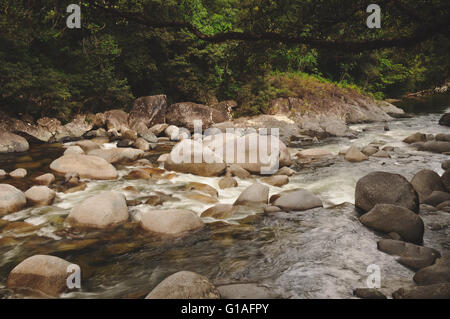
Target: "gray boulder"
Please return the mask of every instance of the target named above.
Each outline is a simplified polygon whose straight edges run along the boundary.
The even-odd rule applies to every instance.
[[[413,280],[419,285],[430,285],[444,283],[450,283],[450,256],[445,256],[436,260],[435,264],[424,268],[420,270],[414,275]]]
[[[144,212],[141,215],[140,223],[143,228],[150,232],[166,235],[175,235],[175,236],[183,234],[189,231],[196,230],[201,228],[205,225],[200,218],[193,212],[189,210],[177,209],[170,209],[168,210],[155,210]]]
[[[244,205],[263,204],[268,204],[269,187],[259,183],[255,183],[245,189],[240,195],[234,203],[234,205]]]
[[[285,211],[302,211],[310,209],[319,207],[323,207],[322,201],[315,195],[311,192],[307,190],[303,189],[294,189],[296,190],[291,190],[280,193],[278,198],[273,202],[273,205],[278,207]]]
[[[415,175],[411,181],[411,184],[418,195],[421,203],[423,202],[425,198],[429,196],[434,191],[446,191],[444,186],[439,175],[435,172],[431,170],[425,169],[420,171]]]

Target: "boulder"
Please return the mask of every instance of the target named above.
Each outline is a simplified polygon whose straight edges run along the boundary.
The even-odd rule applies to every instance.
[[[281,175],[292,176],[296,174],[296,171],[290,168],[285,166],[285,167],[280,168],[274,175]]]
[[[185,194],[186,198],[187,198],[192,200],[201,202],[205,204],[213,204],[218,203],[218,199],[207,195],[196,193]]]
[[[361,216],[360,219],[361,223],[367,227],[386,234],[393,232],[397,233],[406,241],[418,244],[421,244],[423,240],[424,224],[421,218],[413,212],[403,207],[387,204],[378,204],[367,213]]]
[[[275,175],[267,178],[263,178],[262,180],[263,182],[273,186],[280,187],[281,187],[289,183],[289,179],[288,176],[284,175]]]
[[[377,204],[391,204],[404,207],[417,213],[419,212],[419,201],[418,196],[412,185],[401,175],[378,171],[367,175],[358,180],[355,191],[355,205],[364,212],[368,212]]]
[[[353,293],[356,297],[363,299],[387,299],[387,297],[377,289],[373,288],[358,288],[354,290]]]
[[[71,172],[78,173],[81,178],[93,179],[102,180],[112,180],[117,178],[118,174],[116,169],[112,165],[102,158],[95,156],[76,154],[71,154],[69,155],[65,155],[57,159],[51,163],[50,168],[54,171],[60,174],[66,174]]]
[[[230,164],[229,170],[233,176],[243,179],[250,178],[251,176],[251,174],[246,170],[240,166],[236,164],[232,164],[231,166]]]
[[[10,177],[14,178],[15,179],[21,179],[27,176],[27,172],[26,170],[22,168],[19,168],[9,173]]]
[[[171,209],[167,210],[154,210],[141,213],[140,225],[146,230],[150,232],[167,235],[180,235],[190,231],[202,228],[204,225],[201,219],[192,211],[183,209]]]
[[[440,257],[440,253],[436,249],[416,245],[402,241],[389,239],[383,239],[378,242],[378,250],[386,253],[391,255],[395,255],[401,257],[397,261],[401,264],[410,268],[417,270],[434,264],[435,260]]]
[[[25,207],[27,202],[26,197],[22,191],[11,185],[7,184],[0,184],[0,217],[20,210]]]
[[[257,284],[251,283],[246,283],[244,284],[233,284],[225,285],[217,287],[222,299],[240,299],[238,300],[247,299],[255,299],[259,300],[266,299],[276,299],[281,297],[275,293],[271,290],[263,286]]]
[[[373,157],[384,158],[391,158],[391,157],[388,152],[384,150],[381,150],[372,155]]]
[[[446,192],[438,191],[433,191],[430,195],[425,198],[423,202],[425,204],[430,205],[435,207],[444,202],[450,200],[450,193]]]
[[[445,284],[440,284],[421,286],[414,287],[407,289],[401,288],[393,293],[392,295],[394,299],[450,299],[450,283],[443,283]]]
[[[441,179],[442,183],[448,192],[450,192],[450,168],[448,171],[447,169],[441,177]]]
[[[22,152],[24,152],[28,150],[29,149],[29,145],[26,139],[21,136],[8,132],[0,132],[0,153]]]
[[[229,204],[216,204],[216,205],[209,208],[204,211],[201,215],[201,217],[210,217],[218,219],[225,219],[233,216],[236,211],[237,211],[237,207]]]
[[[8,174],[7,173],[5,170],[1,169],[0,170],[0,180],[6,178]]]
[[[450,169],[450,160],[444,160],[446,161],[442,162],[441,167],[444,171],[446,171]]]
[[[164,123],[165,124],[158,124],[154,125],[149,129],[155,136],[159,136],[160,134],[166,130],[169,125]]]
[[[205,147],[199,142],[191,140],[183,140],[174,147],[164,164],[164,169],[184,173],[190,173],[195,175],[211,177],[212,176],[220,176],[226,171],[226,165],[223,160],[207,147]]]
[[[425,134],[418,132],[409,136],[403,140],[404,143],[411,144],[419,142],[426,142],[427,140],[426,134]]]
[[[57,297],[68,289],[67,284],[67,277],[71,274],[69,266],[72,264],[58,257],[45,255],[34,255],[24,260],[11,271],[8,277],[7,283],[7,287],[11,289],[15,289],[32,293],[47,297]]]
[[[192,132],[194,129],[194,120],[201,120],[202,124],[202,130],[209,128],[212,124],[224,122],[228,120],[227,115],[222,113],[216,109],[203,105],[187,102],[184,103],[179,103],[171,105],[168,109],[165,117],[168,124],[185,127]]]
[[[425,169],[420,171],[415,175],[411,181],[411,184],[418,195],[421,203],[423,202],[425,198],[429,196],[433,191],[446,191],[444,186],[439,175],[435,172],[431,170]]]
[[[79,146],[70,146],[65,150],[64,155],[75,154],[84,154],[84,153],[83,149]]]
[[[323,207],[322,201],[316,195],[309,191],[304,189],[297,189],[293,190],[290,190],[280,193],[278,198],[274,199],[273,205],[278,207],[285,211],[302,211],[307,210],[318,207]]]
[[[112,164],[132,162],[144,156],[144,151],[131,148],[114,148],[110,149],[100,149],[94,150],[89,152],[88,155],[93,156],[99,157]]]
[[[450,127],[450,113],[445,113],[440,119],[439,121],[439,125]]]
[[[234,203],[234,205],[244,205],[263,204],[268,204],[269,187],[266,186],[259,183],[255,183],[245,189],[240,195]]]
[[[158,141],[158,139],[153,132],[149,129],[142,131],[139,134],[143,140],[144,139],[146,142],[151,143],[157,143]]]
[[[104,113],[105,117],[105,121],[106,127],[108,131],[114,129],[118,131],[120,131],[125,130],[129,128],[128,123],[128,114],[122,110],[117,109],[113,109],[108,111]]]
[[[428,142],[415,143],[414,146],[416,146],[419,151],[426,151],[436,153],[443,153],[450,152],[450,142],[438,141],[426,141]]]
[[[450,283],[450,256],[445,256],[436,260],[435,264],[421,269],[414,275],[413,280],[419,285],[430,285],[444,283]]]
[[[167,110],[167,99],[166,95],[156,95],[154,96],[150,96],[140,97],[135,100],[128,119],[130,127],[133,128],[141,122],[148,127],[150,127],[164,122],[165,115]]]
[[[360,151],[367,156],[370,156],[377,153],[379,150],[380,149],[376,146],[372,145],[367,145],[369,146],[366,146]]]
[[[50,189],[46,186],[33,186],[25,192],[25,195],[27,199],[28,203],[34,206],[42,206],[51,205],[56,195],[55,191],[54,191]]]
[[[146,299],[220,299],[220,294],[214,285],[205,277],[193,272],[185,271],[180,271],[168,277],[158,284],[146,297]]]
[[[122,130],[121,139],[124,140],[129,140],[134,142],[138,137],[138,135],[136,131],[129,129],[124,129],[126,130]],[[147,129],[146,127],[145,129]]]
[[[138,138],[134,143],[134,145],[133,146],[138,149],[145,152],[150,150],[150,144],[143,138]]]
[[[74,144],[76,146],[78,146],[86,153],[93,150],[100,149],[100,146],[96,143],[93,142],[89,140],[81,140],[83,141],[79,141]]]
[[[235,178],[228,176],[224,176],[226,177],[221,178],[218,183],[220,189],[224,189],[237,187],[238,185],[238,183]]]
[[[350,162],[361,162],[369,159],[368,157],[359,150],[359,148],[353,146],[349,148],[345,154],[344,159]]]
[[[71,210],[66,220],[70,225],[76,228],[111,229],[127,221],[129,216],[125,196],[121,193],[109,191],[106,191],[91,197],[85,200],[80,204]]]
[[[435,140],[437,141],[441,141],[450,142],[450,134],[438,134],[435,136]]]
[[[173,141],[177,141],[179,137],[180,131],[180,130],[177,126],[173,125],[171,125],[167,127],[164,132],[165,132],[165,134],[169,139]]]
[[[209,185],[201,183],[195,182],[191,182],[187,185],[186,190],[190,191],[193,190],[199,191],[214,197],[218,197],[218,191],[213,187]]]

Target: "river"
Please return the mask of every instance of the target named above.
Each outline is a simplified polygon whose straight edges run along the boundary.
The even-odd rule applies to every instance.
[[[352,129],[358,132],[356,139],[340,138],[328,139],[312,147],[325,148],[333,153],[333,157],[294,167],[300,173],[290,178],[290,183],[281,188],[270,186],[270,196],[284,190],[302,187],[311,190],[323,200],[325,207],[297,213],[258,214],[250,212],[221,221],[205,218],[207,226],[201,230],[177,239],[150,236],[138,227],[139,212],[153,208],[148,205],[130,207],[131,221],[113,231],[105,232],[71,233],[65,230],[64,220],[71,208],[83,200],[104,190],[118,190],[130,200],[150,195],[156,190],[173,196],[171,200],[164,203],[164,208],[188,208],[199,214],[212,205],[203,204],[185,197],[184,186],[191,181],[208,184],[219,190],[219,201],[223,203],[232,203],[244,189],[258,179],[238,180],[239,187],[225,190],[218,189],[218,179],[181,174],[172,179],[149,183],[143,180],[128,180],[123,178],[134,166],[120,166],[118,181],[90,181],[85,191],[69,194],[60,193],[52,206],[29,208],[3,217],[0,221],[0,298],[22,297],[4,287],[10,270],[27,257],[36,254],[51,254],[80,265],[82,272],[82,289],[76,292],[64,294],[62,298],[142,298],[167,276],[181,270],[190,270],[206,276],[216,285],[232,283],[257,283],[265,286],[282,298],[351,298],[353,288],[366,287],[367,267],[373,263],[381,268],[381,291],[389,294],[398,288],[411,286],[414,273],[396,262],[395,258],[377,250],[377,242],[382,236],[361,225],[353,208],[355,187],[357,180],[370,172],[379,170],[398,173],[410,180],[418,170],[426,168],[442,173],[441,164],[448,156],[417,151],[401,141],[409,135],[419,131],[425,133],[449,133],[449,129],[438,125],[440,113],[417,114],[411,118],[397,119],[389,123],[389,131],[385,131],[383,123],[352,125]],[[47,172],[50,161],[63,153],[61,145],[33,145],[30,151],[19,156],[8,155],[0,157],[0,167],[8,171],[16,167],[26,167],[32,177]],[[436,222],[450,225],[450,214],[423,210],[421,214],[426,226],[423,244],[437,249],[444,255],[450,254],[450,232],[448,227],[432,231],[428,225]],[[348,163],[338,153],[352,145],[364,146],[373,141],[379,141],[396,148],[391,158],[375,158],[359,163]],[[7,181],[24,190],[30,186],[29,178],[23,181]],[[129,185],[138,188],[138,193],[122,190]],[[446,110],[440,105],[439,112]]]

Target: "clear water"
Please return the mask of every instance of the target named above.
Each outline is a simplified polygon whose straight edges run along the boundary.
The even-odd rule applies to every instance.
[[[131,221],[113,231],[107,232],[72,233],[67,231],[64,220],[71,208],[84,199],[104,190],[116,190],[124,193],[128,199],[146,197],[157,191],[172,195],[173,200],[164,203],[163,208],[188,208],[199,214],[210,206],[186,198],[185,185],[191,181],[208,184],[219,190],[219,202],[232,203],[246,187],[259,178],[238,181],[240,187],[224,190],[218,188],[218,178],[206,178],[182,173],[172,180],[162,180],[155,183],[122,179],[134,166],[120,166],[120,178],[116,181],[91,181],[85,191],[71,194],[58,193],[57,199],[51,207],[30,208],[0,218],[0,225],[15,224],[16,228],[0,229],[0,298],[22,298],[4,287],[10,270],[24,259],[35,254],[51,254],[80,265],[82,270],[82,289],[76,292],[65,294],[64,298],[142,298],[167,275],[182,270],[189,270],[208,276],[215,284],[254,282],[264,284],[284,298],[352,298],[352,289],[366,286],[367,268],[371,263],[381,267],[382,291],[388,293],[398,288],[412,285],[413,272],[395,262],[395,258],[378,251],[375,244],[381,237],[360,224],[351,204],[354,200],[354,190],[357,180],[368,173],[378,170],[400,173],[409,179],[421,169],[428,168],[442,174],[440,163],[449,156],[416,151],[400,141],[417,130],[426,133],[450,133],[450,129],[437,125],[440,114],[428,114],[406,119],[399,119],[389,123],[390,131],[384,131],[379,124],[353,125],[352,129],[360,132],[357,139],[330,139],[316,146],[330,150],[336,157],[296,167],[300,174],[290,178],[290,183],[282,188],[270,187],[270,195],[289,189],[301,187],[314,191],[324,202],[326,207],[297,213],[257,214],[239,215],[221,222],[210,218],[203,220],[208,224],[204,229],[176,239],[148,235],[138,227],[139,214],[153,207],[142,205],[130,208]],[[349,163],[337,155],[340,150],[348,148],[352,144],[363,146],[375,140],[398,147],[390,159],[374,158],[362,163]],[[425,245],[433,247],[447,255],[450,250],[450,239],[448,227],[434,231],[426,227]],[[426,224],[437,222],[450,225],[450,214],[442,212],[421,212]],[[33,149],[55,159],[62,152],[56,145],[52,152],[42,151],[41,146]],[[41,168],[30,169],[31,175],[46,172],[49,162],[47,158]],[[18,164],[3,158],[2,166],[8,169]],[[125,186],[134,186],[139,190],[139,194],[123,191]],[[32,229],[20,228],[20,221],[37,226]],[[27,184],[22,183],[21,188],[26,190]]]

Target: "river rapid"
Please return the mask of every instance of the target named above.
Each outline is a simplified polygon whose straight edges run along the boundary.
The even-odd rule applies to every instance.
[[[120,178],[116,181],[89,181],[86,190],[71,194],[57,193],[57,198],[52,206],[32,207],[3,217],[0,221],[0,298],[22,297],[5,288],[8,273],[24,259],[34,254],[51,254],[80,265],[82,272],[82,288],[75,292],[64,294],[62,298],[143,298],[162,280],[176,271],[189,270],[204,275],[217,285],[236,283],[257,283],[267,287],[281,298],[353,298],[352,289],[366,287],[368,265],[377,264],[381,270],[381,291],[388,294],[399,288],[412,286],[413,272],[396,262],[395,258],[377,250],[377,241],[384,237],[361,225],[353,206],[355,187],[357,180],[372,171],[385,171],[401,174],[409,180],[419,171],[426,168],[442,174],[441,163],[449,156],[418,151],[401,140],[418,131],[431,134],[450,133],[449,128],[437,125],[441,114],[428,114],[418,114],[411,118],[397,119],[387,124],[390,131],[384,131],[384,123],[361,124],[350,127],[357,132],[357,139],[339,138],[328,139],[310,147],[328,149],[334,156],[308,163],[294,165],[299,174],[291,177],[289,183],[281,188],[270,186],[270,196],[286,189],[304,188],[312,191],[323,200],[325,207],[302,212],[265,214],[254,212],[241,213],[227,220],[203,219],[207,226],[201,230],[180,238],[169,238],[150,236],[139,228],[138,221],[141,212],[155,208],[149,205],[130,207],[131,221],[112,231],[76,233],[67,231],[64,220],[71,208],[85,199],[105,190],[114,190],[124,193],[129,200],[147,197],[156,191],[171,195],[171,199],[164,203],[163,208],[187,208],[199,214],[212,205],[205,204],[186,198],[185,186],[192,181],[208,184],[218,190],[220,203],[232,203],[246,187],[254,183],[259,177],[244,180],[238,179],[239,187],[221,190],[218,185],[219,179],[177,173],[176,178],[150,183],[144,180],[129,180],[122,178],[136,166],[118,166]],[[15,167],[26,167],[32,176],[47,172],[49,163],[64,152],[60,145],[34,145],[29,152],[18,157],[11,155],[0,157],[0,167],[9,171]],[[420,213],[425,223],[424,245],[438,249],[444,255],[450,254],[450,213],[424,210]],[[338,153],[352,145],[363,146],[377,140],[395,148],[390,158],[375,158],[359,163],[346,162]],[[28,182],[5,180],[24,190],[31,186]],[[126,186],[134,186],[139,192],[124,191]],[[445,226],[439,229],[429,226],[437,223]],[[113,143],[103,147],[115,147]]]

